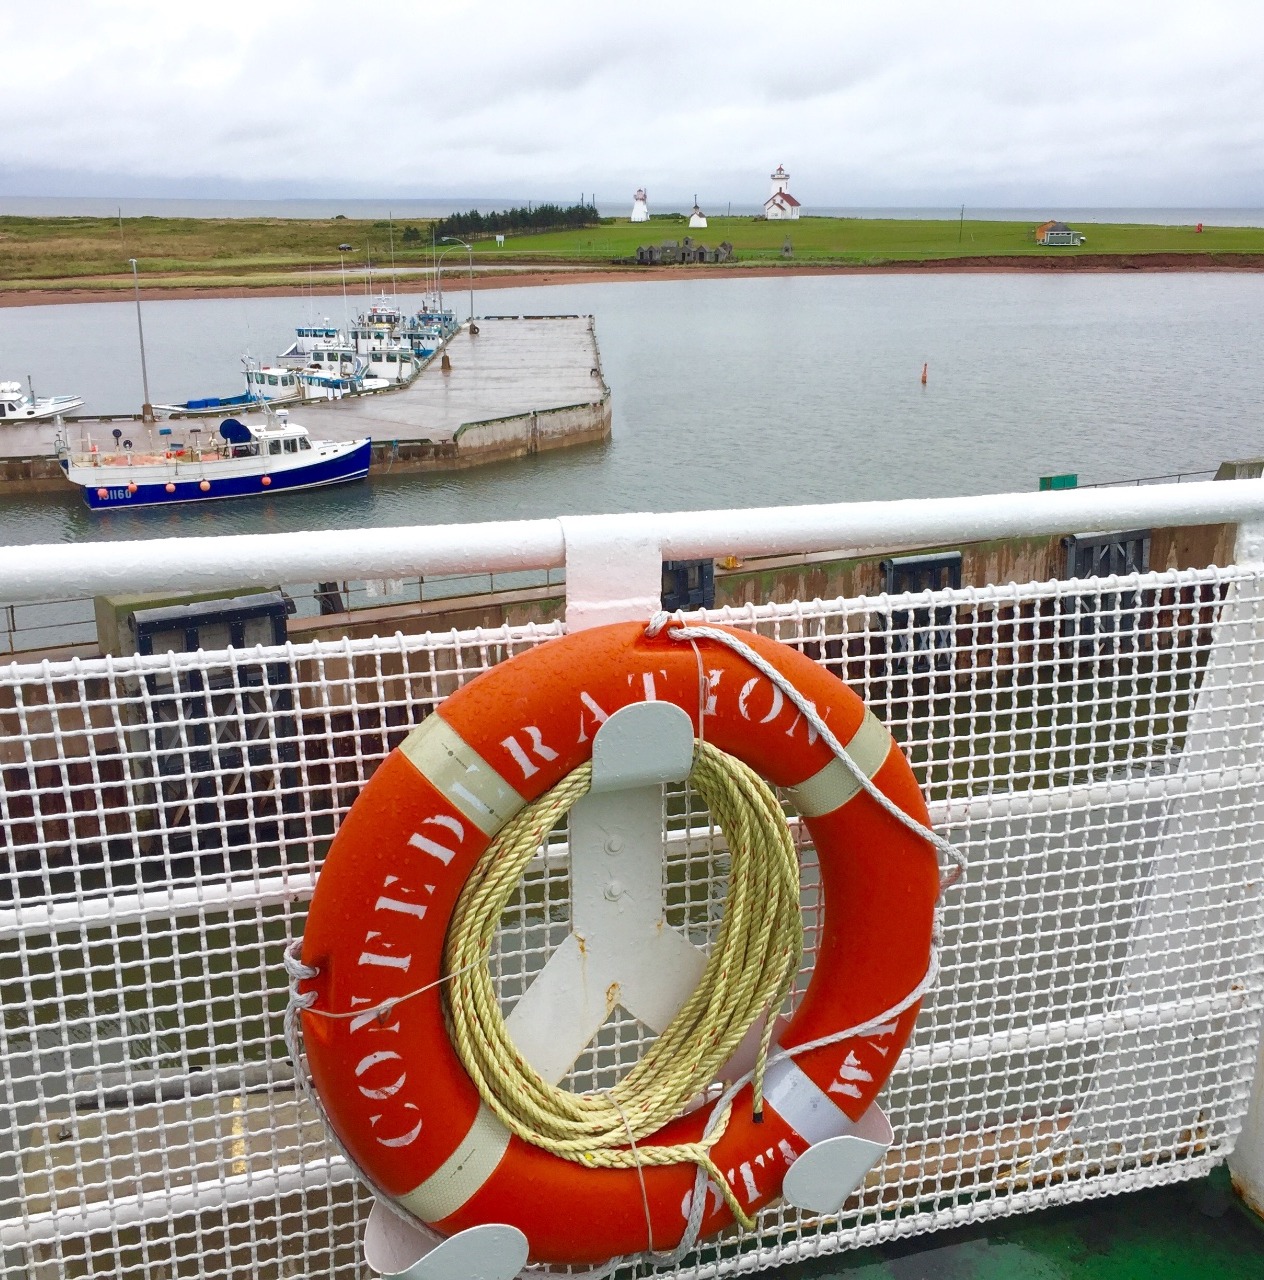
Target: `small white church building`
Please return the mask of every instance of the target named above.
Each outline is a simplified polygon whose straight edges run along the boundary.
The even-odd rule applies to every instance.
[[[644,188],[638,188],[634,194],[634,201],[630,221],[634,223],[649,221],[649,215],[646,192]]]
[[[800,215],[801,203],[788,191],[789,175],[780,164],[771,175],[771,192],[763,207],[766,219],[798,219]]]

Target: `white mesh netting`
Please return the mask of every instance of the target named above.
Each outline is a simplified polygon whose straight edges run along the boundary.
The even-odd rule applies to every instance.
[[[837,1219],[769,1208],[754,1231],[707,1244],[678,1271],[687,1277],[732,1273],[997,1214],[1201,1174],[1225,1156],[1240,1125],[1251,1085],[1261,1008],[1260,780],[1264,726],[1264,580],[1235,568],[766,607],[709,615],[795,644],[850,682],[904,746],[925,788],[938,829],[966,852],[971,871],[946,904],[943,976],[883,1097],[897,1144]],[[4,1276],[290,1277],[366,1275],[357,1239],[369,1202],[298,1095],[280,1033],[286,995],[281,948],[302,931],[305,907],[332,831],[381,757],[463,680],[558,631],[521,628],[145,658],[91,660],[0,669],[4,862],[0,869],[3,1135],[0,1139],[0,1229]],[[694,796],[668,794],[664,871],[669,923],[705,946],[724,896],[725,852]],[[568,932],[568,868],[560,842],[534,864],[502,924],[492,968],[508,1005]],[[600,1087],[637,1057],[648,1031],[616,1015],[573,1069],[574,1088]],[[820,924],[810,848],[804,850],[808,967]]]

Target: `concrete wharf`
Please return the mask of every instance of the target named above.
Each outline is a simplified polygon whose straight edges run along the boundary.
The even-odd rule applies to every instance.
[[[282,406],[317,439],[343,440],[370,437],[374,443],[370,474],[461,468],[609,438],[611,427],[610,392],[603,375],[592,316],[559,315],[476,317],[474,334],[467,323],[407,386],[328,400],[310,400]],[[56,427],[51,421],[0,426],[0,492],[58,491],[67,484],[53,455]],[[105,449],[116,427],[139,443],[145,433],[169,426],[174,440],[187,441],[189,430],[200,429],[203,441],[218,430],[218,417],[171,415],[148,427],[138,415],[66,418],[72,448],[84,437]],[[256,415],[235,413],[248,422]]]

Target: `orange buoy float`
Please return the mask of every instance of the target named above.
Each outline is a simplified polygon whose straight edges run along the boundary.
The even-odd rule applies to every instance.
[[[165,485],[165,492],[172,495],[176,490],[176,485],[172,482],[167,482]]]
[[[211,487],[209,480],[203,479],[199,484],[199,489],[203,492],[208,492]]]
[[[697,1169],[689,1163],[599,1170],[543,1149],[506,1129],[483,1101],[448,1034],[443,956],[449,923],[477,860],[508,820],[590,757],[595,732],[616,710],[640,701],[672,701],[690,716],[696,736],[744,762],[794,800],[818,854],[825,915],[811,979],[777,1043],[757,1116],[750,1082],[741,1087],[710,1157],[747,1215],[779,1197],[787,1169],[813,1144],[847,1131],[874,1103],[911,1031],[931,964],[933,918],[941,881],[924,802],[912,770],[885,728],[845,684],[797,650],[753,633],[711,628],[737,638],[794,687],[897,816],[872,796],[779,685],[734,650],[703,638],[689,645],[633,622],[593,628],[546,642],[481,674],[443,703],[381,763],[342,823],[319,876],[307,921],[295,994],[312,1081],[336,1136],[378,1191],[444,1236],[487,1223],[507,1224],[525,1234],[533,1261],[580,1266],[710,1235],[734,1221],[724,1197],[712,1185],[691,1224]],[[701,1142],[711,1110],[705,1104],[680,1115],[637,1144],[641,1148]]]
[[[928,380],[928,362],[924,362],[920,380],[922,385],[926,385]]]
[[[266,488],[270,486],[272,482],[270,475],[265,475],[261,477],[261,485]]]

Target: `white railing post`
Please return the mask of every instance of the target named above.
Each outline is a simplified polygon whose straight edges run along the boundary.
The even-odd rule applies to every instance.
[[[1260,1217],[1264,1217],[1264,1044],[1260,1045],[1257,1055],[1255,1073],[1250,1100],[1241,1131],[1228,1160],[1233,1185],[1245,1203]],[[1258,521],[1240,524],[1234,558],[1240,563],[1264,565],[1264,522]],[[1257,950],[1257,959],[1264,950],[1264,936],[1254,939]],[[1264,624],[1257,616],[1255,630],[1258,636]]]

